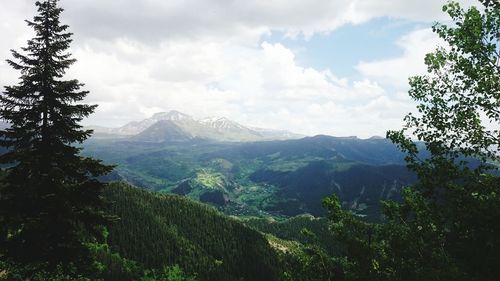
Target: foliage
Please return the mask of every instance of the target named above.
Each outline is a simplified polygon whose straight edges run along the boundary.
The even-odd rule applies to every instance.
[[[410,79],[410,96],[419,103],[417,107],[419,115],[410,114],[405,118],[406,124],[402,130],[388,133],[389,137],[407,153],[406,159],[410,168],[416,171],[420,181],[404,193],[404,204],[386,203],[386,211],[389,222],[387,236],[389,254],[400,259],[390,265],[398,270],[397,277],[407,280],[494,280],[500,273],[497,266],[500,262],[500,180],[488,163],[500,160],[499,146],[500,142],[500,48],[498,44],[500,37],[500,3],[493,1],[482,1],[484,11],[474,7],[464,11],[456,2],[449,2],[444,8],[456,25],[435,24],[433,30],[449,44],[449,48],[439,48],[433,53],[427,55],[425,59],[429,74],[424,76],[417,76]],[[419,140],[424,142],[431,155],[426,159],[420,159],[415,144],[405,135],[409,131]]]
[[[300,253],[297,254],[297,260],[295,265],[290,268],[293,270],[289,274],[287,280],[313,281],[318,280],[342,280],[342,272],[339,271],[342,261],[337,257],[329,255],[319,242],[317,236],[313,233],[306,229],[303,229],[302,234],[309,240],[305,245]]]
[[[302,215],[294,217],[282,221],[278,221],[268,218],[264,219],[252,218],[244,221],[245,225],[249,226],[264,233],[271,234],[281,239],[291,241],[297,241],[306,244],[310,241],[310,236],[303,235],[303,230],[306,229],[312,233],[317,239],[316,241],[330,254],[334,254],[335,250],[336,244],[332,235],[328,228],[329,224],[327,219],[322,217],[318,218],[308,215]]]
[[[61,24],[59,19],[62,9],[57,7],[57,0],[49,0],[35,3],[39,11],[32,21],[27,21],[28,25],[34,29],[36,36],[29,40],[23,54],[12,50],[13,59],[7,61],[13,68],[21,73],[19,85],[7,86],[0,96],[0,118],[8,122],[10,127],[0,132],[0,144],[10,149],[0,157],[0,163],[8,166],[6,175],[0,186],[0,255],[5,259],[26,269],[32,268],[39,272],[46,266],[48,271],[56,270],[56,265],[61,265],[65,271],[70,263],[79,270],[92,271],[92,260],[88,250],[84,243],[100,237],[101,225],[108,221],[103,212],[104,204],[100,196],[103,185],[94,178],[110,171],[111,167],[102,165],[99,161],[79,156],[80,150],[71,144],[83,142],[92,132],[80,127],[79,122],[93,112],[96,106],[80,103],[88,92],[80,90],[82,84],[77,80],[62,80],[66,71],[75,61],[67,51],[71,42],[71,34],[66,31],[69,26]]]
[[[178,265],[173,265],[175,266],[168,267],[164,267],[162,271],[154,271],[156,270],[145,272],[144,276],[141,279],[141,281],[196,281],[195,277],[190,276],[186,276],[186,275],[183,271]]]
[[[117,277],[107,280],[135,280],[114,272],[137,272],[132,264],[127,265],[125,259],[144,269],[156,269],[150,274],[160,274],[164,266],[178,264],[188,274],[192,275],[196,273],[198,280],[278,280],[282,269],[278,255],[262,234],[245,226],[241,222],[224,216],[214,209],[185,198],[173,195],[153,193],[122,183],[111,183],[104,194],[112,203],[110,212],[120,217],[119,221],[110,226],[108,239],[109,251],[101,251],[103,264],[109,269],[107,273]]]
[[[433,30],[445,41],[449,44],[449,48],[440,47],[433,53],[428,54],[425,59],[429,75],[411,77],[409,95],[418,103],[419,116],[410,114],[405,117],[406,124],[402,130],[389,132],[389,137],[399,145],[408,155],[406,159],[413,168],[417,170],[440,165],[440,161],[448,162],[463,156],[480,157],[484,162],[493,158],[498,159],[500,132],[497,126],[500,122],[500,53],[498,45],[500,22],[499,2],[483,0],[485,13],[474,7],[465,11],[455,2],[451,2],[442,9],[450,15],[456,26],[449,27],[443,24],[435,24]],[[417,147],[404,133],[412,132],[415,137],[424,142],[432,157],[423,163],[416,157]]]
[[[330,269],[337,272],[341,280],[382,280],[380,266],[382,247],[380,232],[380,225],[364,221],[349,211],[343,210],[340,202],[337,196],[333,195],[323,199],[323,205],[328,211],[328,218],[330,222],[330,230],[334,238],[338,245],[335,255],[337,260],[336,268]]]
[[[339,261],[330,264],[329,273],[341,272],[337,280],[479,280],[490,281],[498,279],[500,259],[500,181],[494,164],[500,160],[500,74],[500,48],[498,44],[500,37],[500,6],[498,2],[485,0],[481,9],[472,7],[464,11],[456,2],[450,2],[442,8],[452,17],[455,25],[434,24],[434,30],[449,46],[427,55],[425,61],[429,71],[428,75],[411,77],[409,95],[418,102],[419,115],[409,114],[405,119],[406,123],[402,130],[388,132],[388,137],[407,154],[406,159],[409,168],[417,173],[418,183],[402,191],[403,202],[385,201],[384,205],[385,223],[375,224],[364,222],[348,211],[343,210],[339,198],[334,195],[325,199],[324,204],[329,211],[330,229],[335,240],[342,245],[339,252],[328,258]],[[408,135],[409,133],[423,143],[429,155],[423,158],[421,148]],[[309,261],[323,249],[319,249],[308,256]],[[306,267],[318,267],[318,261]],[[332,280],[326,276],[320,280]]]
[[[27,280],[34,281],[44,281],[48,280],[55,281],[92,281],[90,279],[79,274],[73,265],[65,265],[59,264],[51,270],[47,269],[52,267],[44,263],[36,264],[10,264],[6,262],[0,262],[0,270],[4,270],[4,274],[0,274],[0,280],[5,281],[23,281]],[[92,280],[99,281],[101,279],[93,279]]]
[[[151,269],[144,269],[135,262],[122,258],[119,254],[110,252],[109,247],[105,244],[95,244],[91,246],[92,252],[98,256],[97,260],[101,263],[99,276],[91,279],[85,277],[78,273],[75,266],[58,264],[52,271],[45,270],[49,266],[42,264],[14,265],[0,262],[0,281],[22,281],[26,280],[37,281],[88,281],[117,280],[123,281],[127,280],[154,281],[196,281],[196,277],[186,275],[179,265],[165,266],[161,270]]]

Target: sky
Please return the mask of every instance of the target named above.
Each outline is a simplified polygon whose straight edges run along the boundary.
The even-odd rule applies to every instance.
[[[131,121],[144,119],[157,112],[177,110],[196,117],[223,116],[245,125],[274,129],[284,129],[307,135],[325,134],[337,136],[384,136],[387,130],[400,128],[404,116],[416,107],[408,95],[408,77],[425,73],[424,56],[443,43],[430,29],[435,21],[446,22],[448,18],[441,8],[445,1],[437,0],[62,0],[58,3],[64,10],[62,20],[74,34],[71,52],[78,61],[68,70],[67,77],[79,79],[90,92],[84,102],[100,105],[83,124],[117,127]],[[0,87],[17,83],[19,74],[7,65],[4,59],[11,59],[10,49],[19,50],[33,34],[23,20],[33,18],[36,11],[33,0],[0,0]],[[463,6],[477,5],[476,0],[460,0]]]

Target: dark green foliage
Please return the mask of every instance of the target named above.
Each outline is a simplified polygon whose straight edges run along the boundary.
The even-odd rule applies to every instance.
[[[118,253],[122,257],[136,262],[144,268],[162,268],[166,265],[178,264],[189,273],[196,274],[199,280],[261,280],[279,280],[281,268],[276,252],[272,249],[264,236],[257,232],[246,227],[238,221],[224,216],[214,209],[175,195],[156,194],[123,184],[112,183],[106,191],[106,197],[113,202],[112,213],[122,218],[110,227],[109,244],[112,252]]]
[[[473,280],[490,281],[497,280],[500,273],[500,180],[497,169],[500,159],[499,145],[500,141],[500,70],[499,66],[500,4],[494,1],[482,1],[484,6],[482,10],[472,7],[465,11],[455,2],[448,3],[444,8],[456,24],[451,27],[440,24],[434,25],[434,31],[449,44],[450,48],[441,48],[425,57],[429,75],[410,78],[410,96],[418,102],[418,115],[409,114],[405,119],[406,124],[402,130],[389,132],[388,136],[407,154],[406,160],[409,168],[418,175],[417,183],[402,191],[403,203],[391,201],[384,202],[385,224],[373,224],[361,221],[351,213],[342,209],[342,205],[337,196],[325,198],[324,203],[329,211],[330,228],[335,240],[341,244],[340,253],[328,258],[334,261],[328,270],[331,274],[341,271],[340,280],[431,280]],[[421,157],[421,148],[408,136],[411,132],[415,138],[422,142],[429,154],[426,158]],[[322,253],[322,248],[310,253],[306,252],[306,262]],[[318,268],[319,261],[306,267]],[[327,275],[320,280],[332,280]]]
[[[99,161],[79,156],[80,149],[73,147],[72,143],[82,143],[92,132],[84,130],[78,123],[85,117],[92,113],[96,106],[79,103],[89,92],[80,90],[82,84],[75,80],[62,80],[66,70],[75,62],[67,51],[71,42],[71,33],[66,32],[68,26],[60,24],[59,17],[62,9],[58,8],[56,0],[37,2],[38,12],[33,21],[27,21],[28,25],[34,29],[36,36],[22,49],[25,54],[12,50],[13,60],[8,60],[9,64],[21,73],[19,85],[6,87],[0,98],[0,117],[9,123],[10,127],[0,131],[1,144],[10,150],[1,156],[0,163],[10,165],[0,187],[0,256],[5,259],[23,264],[31,263],[54,269],[57,264],[68,265],[72,263],[81,270],[92,266],[92,258],[83,243],[99,236],[101,225],[107,221],[103,213],[103,202],[100,196],[103,185],[94,178],[110,171],[110,167],[102,165]],[[39,270],[38,266],[33,266],[34,273]]]
[[[226,196],[223,192],[219,191],[207,191],[200,196],[200,201],[206,203],[211,203],[211,204],[220,206],[225,205],[228,201],[227,197]]]
[[[345,206],[366,216],[371,220],[380,220],[380,208],[379,201],[388,199],[399,200],[401,187],[415,182],[415,174],[411,172],[404,166],[394,165],[379,166],[357,165],[340,170],[335,168],[340,161],[316,161],[294,171],[287,172],[267,170],[260,170],[254,173],[249,178],[256,182],[264,182],[280,187],[278,195],[283,198],[291,198],[296,199],[296,204],[304,207],[298,207],[294,205],[279,203],[269,208],[276,212],[280,211],[285,215],[297,215],[305,212],[309,212],[315,215],[325,215],[325,211],[318,202],[323,198],[333,193],[339,195]]]
[[[418,174],[419,182],[406,192],[403,204],[387,203],[387,213],[391,230],[388,236],[390,254],[403,258],[392,266],[403,269],[397,276],[411,280],[420,280],[432,277],[436,280],[495,280],[499,277],[500,250],[500,178],[494,175],[492,163],[499,162],[500,126],[500,56],[498,43],[500,39],[500,3],[493,1],[482,1],[484,10],[473,7],[465,11],[456,2],[451,2],[443,8],[457,25],[449,27],[443,24],[436,24],[433,29],[442,39],[449,43],[450,49],[439,48],[433,53],[427,55],[425,60],[429,75],[410,78],[410,96],[418,102],[419,115],[407,115],[405,127],[401,131],[389,132],[388,136],[406,152],[408,165]],[[415,155],[419,151],[405,134],[409,130],[423,142],[432,155],[424,161]],[[482,160],[482,165],[471,166],[462,155]],[[415,252],[406,252],[410,248],[419,250]]]
[[[139,263],[122,257],[117,253],[113,253],[107,244],[103,244],[93,243],[90,247],[98,262],[98,267],[101,271],[100,277],[104,280],[135,281],[135,280],[148,281],[196,281],[195,277],[186,275],[179,265],[169,266],[164,266],[159,269],[148,269]]]
[[[171,159],[175,159],[175,153],[165,153],[161,155],[157,153],[148,154],[130,157],[126,159],[127,163],[133,165],[134,167],[138,167],[150,176],[165,179],[171,181],[176,181],[184,179],[190,176],[193,174],[189,166],[185,163],[180,162],[171,160]]]
[[[139,281],[196,281],[196,278],[191,276],[187,276],[183,271],[178,265],[176,265],[169,267],[165,267],[161,270],[154,270],[145,272],[144,276]]]
[[[88,246],[95,257],[98,267],[101,272],[100,277],[105,280],[121,280],[125,281],[130,280],[137,280],[143,276],[146,269],[142,266],[136,262],[125,258],[121,257],[119,253],[112,252],[108,244],[106,243],[93,243]]]
[[[335,237],[329,229],[329,221],[325,218],[316,218],[306,215],[302,215],[279,222],[273,221],[266,219],[251,219],[246,221],[245,224],[265,233],[271,234],[279,238],[295,242],[294,249],[280,255],[286,269],[283,276],[283,280],[292,281],[343,280],[343,266],[347,261],[341,256],[340,247],[342,243]]]
[[[48,280],[53,281],[101,281],[101,279],[90,279],[79,274],[77,268],[72,265],[64,265],[60,264],[56,266],[53,266],[41,263],[42,264],[11,264],[0,261],[0,281],[24,281],[28,280],[33,281],[44,281]],[[49,271],[45,269],[52,267],[54,268]]]
[[[320,246],[313,242],[311,242],[305,246],[302,253],[297,255],[295,259],[289,265],[290,271],[287,271],[284,275],[284,280],[291,281],[306,281],[331,280],[340,281],[344,280],[342,271],[335,269],[339,268],[338,264],[341,259],[331,256]]]
[[[246,225],[265,233],[271,234],[281,239],[292,241],[297,241],[306,244],[310,241],[309,237],[303,234],[303,230],[306,229],[312,233],[317,239],[317,241],[328,253],[333,254],[335,250],[335,241],[329,229],[328,219],[324,218],[316,218],[309,215],[302,215],[287,219],[283,221],[277,221],[266,219],[261,219],[253,218],[245,221]]]
[[[328,211],[329,226],[333,236],[337,244],[337,252],[334,258],[336,262],[330,270],[340,276],[345,280],[385,280],[380,276],[384,274],[380,269],[380,257],[383,253],[380,233],[379,231],[380,225],[366,222],[362,220],[348,211],[344,211],[337,196],[333,195],[323,200],[323,205]]]

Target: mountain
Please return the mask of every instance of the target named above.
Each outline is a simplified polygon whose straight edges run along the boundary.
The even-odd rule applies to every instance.
[[[141,139],[90,139],[84,145],[84,153],[102,159],[111,164],[117,164],[117,176],[138,186],[157,191],[171,192],[211,204],[228,215],[264,217],[270,216],[285,217],[308,213],[318,216],[324,215],[325,211],[320,204],[322,198],[333,193],[338,194],[344,206],[363,216],[375,220],[379,219],[380,200],[391,199],[399,200],[401,186],[411,185],[416,177],[406,169],[403,153],[389,140],[380,138],[362,139],[347,137],[316,136],[293,140],[250,142],[223,142],[199,141],[194,134],[188,134],[172,121],[164,121],[158,123],[139,135],[151,140],[170,138],[178,140],[169,142],[148,142]]]
[[[207,135],[208,138],[231,141],[258,141],[263,139],[263,137],[260,133],[231,120],[227,118],[223,117],[212,117],[210,118],[206,118],[199,120],[200,123],[209,128],[213,129],[213,135]]]
[[[263,234],[246,226],[238,220],[225,216],[213,208],[179,196],[149,192],[123,183],[112,183],[105,189],[105,197],[110,203],[110,213],[120,218],[110,225],[108,240],[109,250],[101,249],[98,256],[107,269],[105,279],[114,281],[141,280],[140,272],[145,269],[160,269],[166,265],[178,264],[191,275],[196,275],[198,281],[266,280],[271,281],[280,280],[285,269],[278,252]]]
[[[226,130],[247,130],[253,132],[255,132],[246,127],[228,119],[224,117],[209,117],[199,120],[200,124],[201,123],[216,130],[218,130],[222,132]]]
[[[175,122],[170,120],[160,120],[150,126],[135,136],[131,137],[131,140],[135,141],[150,142],[158,143],[163,142],[167,140],[173,142],[187,141],[194,138],[194,136],[187,132],[182,128]]]
[[[104,135],[115,136],[133,136],[138,134],[142,132],[147,129],[154,124],[160,121],[178,121],[192,119],[192,117],[183,113],[176,111],[171,111],[169,112],[162,112],[154,114],[151,118],[148,118],[141,121],[135,121],[128,123],[122,127],[116,128],[109,128],[98,126],[90,126],[94,130],[94,134],[100,136]]]
[[[298,139],[306,137],[306,135],[297,134],[289,131],[283,130],[266,129],[264,128],[251,127],[251,129],[255,131],[261,135],[266,140],[281,140]]]
[[[316,217],[309,215],[301,215],[282,220],[277,220],[270,218],[256,218],[244,219],[245,225],[251,227],[264,233],[267,233],[284,240],[293,241],[297,241],[301,243],[306,244],[310,242],[310,237],[303,234],[303,230],[306,229],[314,233],[318,242],[331,253],[335,253],[336,243],[338,243],[329,228],[329,222],[327,218],[320,217]]]
[[[163,142],[176,141],[188,139],[201,139],[217,141],[222,141],[241,142],[299,138],[303,136],[285,131],[281,131],[265,129],[254,129],[243,125],[224,117],[215,117],[205,118],[198,120],[186,114],[176,111],[156,113],[150,118],[140,121],[135,121],[118,128],[108,128],[97,126],[90,127],[94,130],[94,138],[131,138],[135,141],[154,142]],[[176,132],[173,139],[168,138],[172,135],[173,131]],[[184,135],[184,138],[179,138],[179,135]]]

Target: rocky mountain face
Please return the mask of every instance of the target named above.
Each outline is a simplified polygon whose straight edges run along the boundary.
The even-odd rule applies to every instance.
[[[102,127],[94,126],[92,128],[96,134],[106,134],[120,136],[133,136],[139,134],[147,129],[156,123],[160,121],[179,121],[188,119],[192,119],[192,117],[177,111],[171,111],[169,112],[163,112],[154,114],[151,118],[148,118],[141,121],[135,121],[128,123],[122,127],[114,128],[106,128]]]
[[[156,113],[150,118],[145,119],[141,121],[134,121],[118,128],[108,128],[96,126],[91,127],[94,131],[94,137],[121,138],[130,138],[136,141],[151,142],[155,142],[183,141],[193,139],[203,139],[219,141],[245,142],[250,141],[297,139],[305,136],[292,133],[287,131],[253,128],[248,127],[224,117],[212,117],[200,119],[196,119],[186,114],[176,111]]]

